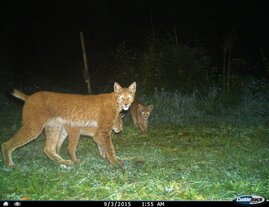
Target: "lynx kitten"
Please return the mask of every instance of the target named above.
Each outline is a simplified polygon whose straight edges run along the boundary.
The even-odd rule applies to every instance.
[[[147,106],[142,104],[137,101],[134,101],[130,108],[131,115],[133,122],[135,126],[140,128],[142,132],[147,132],[148,130],[148,120],[151,113],[154,107],[152,104]]]

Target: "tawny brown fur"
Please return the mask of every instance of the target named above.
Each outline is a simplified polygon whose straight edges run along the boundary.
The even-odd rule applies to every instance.
[[[134,99],[136,88],[136,83],[134,82],[127,88],[123,88],[117,83],[114,84],[114,92],[110,93],[95,95],[81,95],[58,93],[41,91],[33,94],[27,98],[23,107],[22,116],[22,126],[12,138],[6,142],[2,144],[2,152],[5,164],[8,166],[14,166],[12,158],[12,152],[16,149],[37,138],[45,127],[46,135],[46,142],[44,151],[49,158],[63,164],[73,164],[73,161],[69,160],[64,160],[57,152],[57,145],[62,128],[67,128],[69,127],[78,129],[82,127],[98,128],[97,129],[92,139],[105,151],[106,158],[113,164],[118,162],[112,142],[111,137],[111,133],[113,125],[121,110],[128,110]],[[71,133],[70,136],[78,136]]]
[[[76,150],[78,142],[80,135],[88,136],[93,137],[97,131],[97,127],[75,127],[67,126],[69,127],[62,128],[61,131],[60,135],[58,138],[56,149],[57,154],[59,154],[62,145],[68,134],[69,136],[69,140],[68,151],[71,158],[71,159],[74,163],[79,161],[76,156]],[[116,134],[117,133],[121,132],[123,129],[123,123],[122,119],[124,116],[124,114],[119,114],[115,121],[114,120],[113,128],[112,128]],[[26,101],[27,100],[29,96],[15,89],[12,94],[14,96],[24,101]],[[98,145],[97,145],[101,156],[106,159],[106,154],[104,149]],[[47,133],[49,137],[50,135],[48,127],[45,127],[45,130]],[[45,146],[48,150],[51,146]],[[52,138],[57,139],[57,136]],[[49,143],[45,143],[47,144],[51,144],[50,141]]]
[[[147,132],[148,130],[148,119],[154,107],[152,104],[147,106],[142,104],[137,101],[134,101],[130,108],[131,115],[134,125],[139,128],[143,132]]]
[[[69,140],[68,151],[71,158],[71,159],[74,163],[79,161],[76,156],[76,150],[80,135],[94,137],[98,129],[99,128],[89,127],[66,127],[62,129],[62,130],[57,143],[56,150],[57,154],[59,154],[63,142],[66,138],[68,134]],[[113,129],[115,133],[120,133],[123,129],[123,124],[122,117],[123,116],[119,115],[118,116],[113,124],[112,130]],[[108,157],[107,156],[105,151],[102,147],[97,144],[100,155],[104,158]]]

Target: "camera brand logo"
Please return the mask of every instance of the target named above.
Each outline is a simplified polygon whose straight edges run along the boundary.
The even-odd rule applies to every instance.
[[[264,203],[266,200],[266,199],[260,196],[252,195],[243,195],[238,197],[233,201],[236,202],[237,204],[246,205],[256,205]]]
[[[8,207],[9,205],[9,203],[7,201],[3,203],[3,207]]]

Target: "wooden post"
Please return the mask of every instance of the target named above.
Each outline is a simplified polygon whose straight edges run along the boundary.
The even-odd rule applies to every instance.
[[[223,89],[225,92],[226,88],[226,63],[227,51],[227,47],[226,42],[224,42],[223,47],[223,70],[222,74],[223,78],[222,76],[223,80]]]
[[[176,26],[174,24],[174,29],[175,43],[176,47],[178,44],[178,37],[176,31]]]
[[[227,74],[227,89],[229,92],[230,88],[231,78],[230,79],[231,73],[230,75],[231,71],[231,55],[232,45],[230,45],[229,49],[228,53],[229,51],[228,55],[228,59]]]
[[[92,91],[90,79],[88,65],[87,56],[85,44],[83,32],[80,32],[80,37],[82,50],[84,63],[84,74],[83,72],[85,81],[87,83],[88,93],[91,94],[92,94]]]
[[[150,19],[151,17],[150,21],[151,19],[151,23],[152,35],[153,41],[155,44],[155,35],[154,24],[152,14],[152,12],[150,12]]]

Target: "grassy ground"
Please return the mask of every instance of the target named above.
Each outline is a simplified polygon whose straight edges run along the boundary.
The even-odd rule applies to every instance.
[[[269,198],[269,137],[268,114],[263,111],[269,102],[243,102],[245,109],[238,106],[231,111],[223,107],[218,111],[212,106],[206,105],[195,96],[186,97],[177,95],[164,95],[163,100],[154,97],[145,101],[153,102],[156,106],[151,119],[151,127],[148,134],[143,134],[133,127],[129,119],[125,120],[125,127],[122,133],[113,135],[113,141],[118,157],[127,160],[122,168],[118,166],[112,166],[100,157],[98,150],[91,138],[83,137],[80,140],[77,153],[82,163],[70,167],[60,166],[47,158],[43,152],[44,140],[44,135],[13,153],[14,162],[19,166],[15,169],[4,167],[2,156],[0,159],[0,199],[69,200],[102,200],[106,199],[135,200],[231,200],[242,194],[254,194]],[[20,117],[21,105],[2,98],[1,118],[0,123],[0,143],[10,138],[20,125]],[[67,143],[64,143],[61,154],[67,159],[66,147]],[[174,109],[167,111],[167,106]],[[214,113],[209,113],[211,108]],[[160,93],[157,97],[163,97]]]

